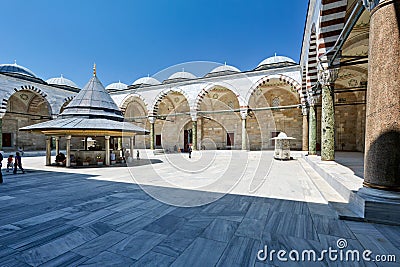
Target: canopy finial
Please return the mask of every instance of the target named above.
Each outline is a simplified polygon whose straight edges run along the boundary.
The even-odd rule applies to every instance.
[[[94,63],[93,70],[93,76],[96,76],[96,63]]]

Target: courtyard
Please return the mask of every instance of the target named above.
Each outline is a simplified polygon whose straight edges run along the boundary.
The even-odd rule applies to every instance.
[[[142,149],[140,160],[136,160],[127,167],[91,168],[64,168],[44,166],[45,156],[23,157],[23,164],[28,173],[14,175],[3,170],[4,183],[0,188],[0,201],[2,213],[0,220],[0,266],[7,266],[349,266],[396,266],[396,263],[367,262],[362,259],[358,262],[332,261],[326,258],[320,261],[282,261],[275,257],[261,261],[259,251],[268,246],[268,250],[314,250],[318,253],[329,247],[338,249],[338,240],[347,242],[344,248],[358,251],[371,250],[373,255],[395,255],[397,260],[400,256],[400,230],[398,226],[339,220],[337,207],[346,203],[345,199],[324,180],[306,161],[303,152],[292,152],[294,159],[290,161],[275,161],[272,152],[212,151],[195,151],[191,160],[184,153],[154,155]],[[362,153],[338,153],[336,161],[348,166],[336,165],[349,175],[358,175],[362,164]]]

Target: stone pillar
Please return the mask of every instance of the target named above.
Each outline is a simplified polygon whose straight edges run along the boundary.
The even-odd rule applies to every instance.
[[[322,89],[322,106],[321,129],[321,160],[327,161],[331,161],[335,159],[335,125],[334,102],[334,86],[333,86],[338,74],[338,68],[333,68],[331,69],[327,69],[319,70],[318,75],[319,82],[321,83]]]
[[[241,150],[247,150],[247,137],[246,122],[248,114],[248,107],[242,107],[240,108],[241,124]]]
[[[134,136],[131,136],[130,139],[130,152],[131,152],[130,154],[133,159],[134,155]]]
[[[52,137],[48,136],[46,138],[46,166],[50,166],[51,164],[51,138]]]
[[[60,152],[59,141],[59,137],[55,137],[55,150],[57,156]]]
[[[110,136],[105,136],[105,153],[106,151],[105,156],[105,165],[108,166],[110,165]]]
[[[316,109],[314,105],[315,104],[311,104],[309,108],[309,148],[308,146],[309,155],[316,155],[317,153],[316,149],[317,139],[317,124]]]
[[[155,149],[155,124],[154,126],[155,122],[155,117],[149,117],[150,127],[150,149],[153,150]]]
[[[364,179],[364,186],[366,187],[390,191],[400,191],[400,68],[400,35],[399,30],[400,0],[391,1],[387,0],[379,1],[370,1],[371,16],[370,21],[369,46],[368,83],[366,113],[365,150]]]
[[[118,137],[118,150],[122,150],[122,137]]]
[[[308,122],[308,116],[307,111],[308,110],[304,109],[302,114],[303,119],[303,123],[302,128],[303,126],[303,130],[302,135],[303,133],[302,140],[302,150],[304,151],[308,151],[309,140],[308,139],[308,127],[309,129]]]
[[[192,148],[193,150],[197,150],[198,149],[197,146],[198,146],[197,143],[197,117],[196,120],[193,120],[192,118]]]
[[[71,135],[67,135],[69,136],[66,136],[66,167],[70,167],[71,163],[70,159],[71,153],[70,154],[71,150]]]

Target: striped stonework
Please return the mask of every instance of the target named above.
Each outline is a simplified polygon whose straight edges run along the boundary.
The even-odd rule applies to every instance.
[[[127,108],[127,107],[130,103],[136,99],[140,101],[138,102],[143,102],[144,104],[145,111],[148,111],[148,106],[149,106],[146,100],[142,95],[135,93],[133,94],[131,94],[126,97],[125,98],[122,102],[122,103],[119,108],[124,115]]]
[[[317,74],[317,45],[316,34],[314,30],[311,34],[310,39],[310,43],[308,56],[307,67],[307,91],[310,91],[311,89],[316,83],[318,79]]]
[[[318,38],[318,56],[322,62],[329,60],[329,56],[323,56],[329,49],[333,47],[337,40],[343,28],[345,22],[345,18],[347,6],[347,0],[322,0],[322,6],[320,16],[320,24]],[[328,66],[323,65],[324,68]],[[338,57],[336,60],[340,60]]]

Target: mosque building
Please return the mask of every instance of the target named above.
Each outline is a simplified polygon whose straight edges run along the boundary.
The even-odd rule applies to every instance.
[[[380,199],[379,203],[368,206],[374,216],[379,216],[379,210],[385,210],[384,204],[391,203],[392,218],[400,219],[400,209],[393,206],[394,198],[400,204],[399,195],[389,195],[400,190],[400,37],[399,24],[400,0],[309,0],[299,64],[287,57],[275,56],[265,59],[252,70],[240,70],[232,66],[222,64],[209,72],[198,77],[187,71],[178,71],[165,80],[158,80],[153,77],[143,77],[128,85],[118,82],[105,87],[123,114],[126,121],[135,124],[149,131],[150,135],[134,137],[134,145],[139,148],[162,149],[169,151],[187,150],[189,143],[195,149],[228,149],[259,150],[272,149],[274,143],[270,140],[282,131],[295,138],[291,148],[307,151],[309,155],[316,155],[319,150],[323,161],[335,160],[335,151],[359,151],[365,154],[363,195],[367,199]],[[45,150],[44,136],[17,131],[22,127],[56,118],[80,90],[77,85],[62,76],[44,81],[36,76],[32,71],[16,64],[0,64],[0,147],[4,150],[15,150],[18,146],[28,150]],[[365,215],[369,212],[366,204]]]

